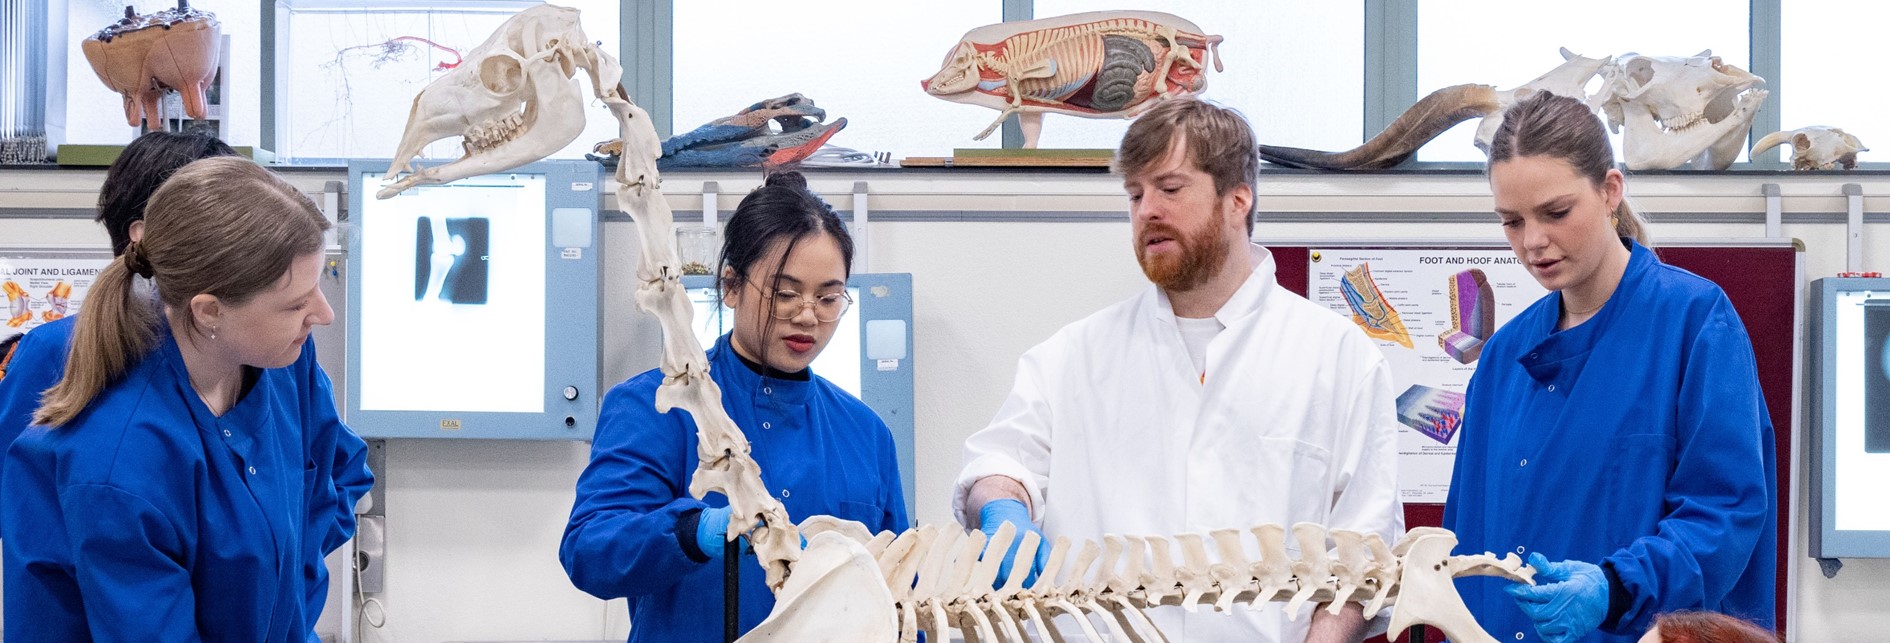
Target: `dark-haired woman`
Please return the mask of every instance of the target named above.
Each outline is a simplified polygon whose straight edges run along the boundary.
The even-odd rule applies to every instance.
[[[1579,101],[1543,93],[1510,107],[1491,145],[1488,173],[1496,211],[1514,254],[1549,294],[1512,319],[1489,340],[1471,383],[1443,525],[1459,535],[1459,551],[1522,553],[1536,569],[1535,584],[1500,587],[1486,579],[1459,582],[1462,596],[1481,624],[1503,641],[1633,641],[1657,614],[1682,609],[1726,612],[1767,625],[1773,623],[1776,541],[1774,436],[1757,378],[1751,342],[1726,295],[1713,283],[1660,261],[1641,241],[1640,222],[1624,201],[1624,181],[1598,117]]]
[[[723,300],[734,312],[734,328],[708,351],[712,378],[721,388],[724,409],[745,434],[769,491],[796,518],[825,514],[860,522],[872,530],[904,531],[907,521],[893,442],[888,428],[863,402],[810,371],[809,366],[827,344],[851,303],[845,290],[853,253],[851,237],[833,211],[808,189],[799,174],[779,173],[745,197],[726,224],[718,278]],[[653,369],[614,387],[604,399],[589,466],[578,481],[573,509],[559,556],[575,587],[601,598],[627,597],[632,624],[629,641],[721,641],[723,556],[743,555],[736,544],[724,545],[731,526],[725,498],[717,493],[698,501],[686,491],[697,464],[697,428],[687,412],[657,413],[654,397],[664,375]],[[751,555],[741,578],[740,627],[745,633],[767,616],[775,601]]]
[[[196,134],[161,132],[146,133],[130,143],[108,169],[101,187],[95,220],[105,227],[115,256],[122,254],[130,243],[142,237],[145,209],[148,199],[170,175],[183,166],[203,158],[236,155],[234,150],[217,138]],[[38,326],[20,340],[6,370],[7,378],[0,378],[0,452],[29,425],[42,393],[57,382],[65,366],[78,316],[69,316]]]
[[[222,157],[199,160],[180,169],[150,198],[144,233],[98,276],[77,323],[63,377],[45,395],[32,424],[6,451],[0,519],[5,535],[5,627],[10,638],[33,641],[310,641],[327,580],[311,571],[352,532],[352,506],[370,479],[363,459],[337,461],[338,453],[364,454],[362,440],[336,421],[327,379],[315,364],[309,331],[334,319],[319,286],[326,221],[315,204],[293,186],[247,159]],[[157,303],[133,288],[134,275],[154,282]]]

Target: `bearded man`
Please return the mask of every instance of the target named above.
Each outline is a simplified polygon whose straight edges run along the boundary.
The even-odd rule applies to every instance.
[[[1038,571],[1054,537],[1099,540],[1106,534],[1166,535],[1306,521],[1395,540],[1404,531],[1395,466],[1395,407],[1391,373],[1379,349],[1353,323],[1277,285],[1271,254],[1251,241],[1258,162],[1255,137],[1245,118],[1232,110],[1192,99],[1173,99],[1152,109],[1132,124],[1117,152],[1113,168],[1129,196],[1133,250],[1152,288],[1065,327],[1021,356],[1012,392],[989,425],[968,439],[952,503],[961,523],[993,534],[1004,521],[1047,536],[1038,553],[1007,551],[1000,579],[1007,577],[1014,558]],[[1352,603],[1337,615],[1307,606],[1291,621],[1277,602],[1263,610],[1191,614],[1170,607],[1148,611],[1170,641],[1359,641],[1365,629],[1359,606]]]

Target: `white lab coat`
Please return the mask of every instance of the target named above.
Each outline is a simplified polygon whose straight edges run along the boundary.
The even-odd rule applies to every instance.
[[[1390,372],[1381,351],[1350,321],[1278,286],[1271,254],[1254,245],[1257,266],[1249,279],[1215,315],[1226,327],[1208,346],[1204,383],[1185,350],[1168,297],[1155,288],[1069,325],[1021,356],[1013,390],[988,427],[968,438],[953,508],[967,525],[980,508],[966,505],[970,485],[982,477],[1001,474],[1024,482],[1034,515],[1048,537],[1100,539],[1105,534],[1168,536],[1269,523],[1315,522],[1334,528],[1377,533],[1393,543],[1404,527],[1396,483],[1395,400]],[[1310,619],[1310,606],[1289,623],[1278,603],[1265,611],[1187,614],[1174,606],[1149,610],[1157,625],[1174,641],[1302,641]],[[1250,558],[1258,547],[1245,534]]]

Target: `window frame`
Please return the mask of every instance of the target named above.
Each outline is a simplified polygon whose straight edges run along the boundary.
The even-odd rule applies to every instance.
[[[1417,6],[1408,0],[1363,0],[1365,13],[1363,138],[1370,139],[1417,100],[1421,89],[1417,85]],[[618,57],[623,63],[623,84],[632,99],[649,112],[660,137],[672,135],[674,0],[622,0]],[[1781,79],[1782,0],[1750,0],[1750,32],[1751,72],[1767,79],[1772,93],[1752,122],[1753,137],[1778,130]],[[277,132],[275,79],[277,74],[275,47],[278,22],[275,0],[262,0],[261,147],[274,150]],[[1029,20],[1034,17],[1034,0],[1000,0],[1005,21]],[[1789,164],[1768,153],[1766,159],[1739,161],[1730,170],[1772,170],[1789,168]],[[1400,169],[1420,171],[1473,168],[1477,163],[1413,161]],[[1022,148],[1022,133],[1013,117],[1002,126],[1002,148]],[[1858,169],[1890,170],[1890,162],[1859,162]]]

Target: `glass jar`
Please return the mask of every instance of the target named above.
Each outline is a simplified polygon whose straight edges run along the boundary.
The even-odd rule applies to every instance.
[[[710,275],[715,264],[720,247],[719,231],[715,228],[696,225],[689,225],[676,228],[677,248],[684,275]]]

